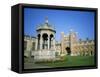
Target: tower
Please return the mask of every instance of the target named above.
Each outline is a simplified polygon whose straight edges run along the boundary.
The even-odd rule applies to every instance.
[[[64,44],[64,32],[61,32],[61,54],[64,54],[64,47],[65,49]]]
[[[71,29],[70,31],[69,38],[70,43],[71,55],[74,55],[75,53],[75,49],[74,44],[77,43],[77,32],[75,32]]]

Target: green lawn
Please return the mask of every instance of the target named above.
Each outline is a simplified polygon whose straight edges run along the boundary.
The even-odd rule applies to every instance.
[[[90,65],[88,66],[94,65],[94,56],[66,56],[64,61],[59,61],[51,62],[39,63],[40,64],[52,67],[64,67],[77,66],[86,66]]]
[[[35,62],[28,62],[24,63],[24,67],[25,69],[29,69],[42,68],[47,68],[60,67],[66,67],[79,66],[90,66],[94,65],[94,56],[65,56],[64,59],[65,60],[59,61],[50,62],[52,61],[48,62],[44,61],[46,62],[33,63]],[[33,60],[32,59],[32,61],[33,61]]]

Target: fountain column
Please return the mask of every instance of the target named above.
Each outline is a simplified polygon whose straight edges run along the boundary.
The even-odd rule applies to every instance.
[[[50,36],[48,34],[48,51],[50,47]]]
[[[41,33],[40,40],[40,50],[42,50],[42,46],[43,40],[42,35]]]
[[[55,46],[55,36],[53,39],[53,43],[54,51],[56,49]]]
[[[38,44],[38,38],[36,38],[35,50],[37,50]]]

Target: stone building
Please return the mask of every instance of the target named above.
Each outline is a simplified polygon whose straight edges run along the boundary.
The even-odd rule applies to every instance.
[[[63,55],[68,54],[73,55],[71,56],[84,55],[94,55],[94,40],[89,40],[88,38],[84,40],[80,39],[78,39],[77,32],[75,32],[72,30],[70,30],[69,34],[65,35],[63,31],[61,34],[61,48],[62,50],[61,51]]]
[[[54,27],[50,24],[49,24],[47,16],[44,23],[40,25],[36,28],[37,36],[33,37],[26,35],[24,37],[24,56],[27,57],[33,56],[35,60],[55,60],[57,55],[59,56],[63,56],[67,54],[68,55],[74,56],[81,55],[83,56],[88,55],[94,55],[94,40],[90,40],[87,38],[86,40],[78,39],[77,33],[72,30],[71,29],[67,35],[64,34],[64,32],[61,32],[61,39],[60,41],[56,41],[55,37],[56,31]]]
[[[36,37],[32,37],[28,35],[25,35],[24,38],[24,56],[28,57],[33,55],[31,55],[31,54],[33,53],[31,52],[36,50]]]

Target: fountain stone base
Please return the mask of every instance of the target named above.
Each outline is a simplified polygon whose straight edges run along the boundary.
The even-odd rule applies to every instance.
[[[55,52],[57,51],[51,50],[41,50],[37,51],[34,51],[32,54],[33,57],[34,55],[34,61],[36,62],[38,62],[41,61],[39,62],[44,61],[55,61],[56,59]]]

